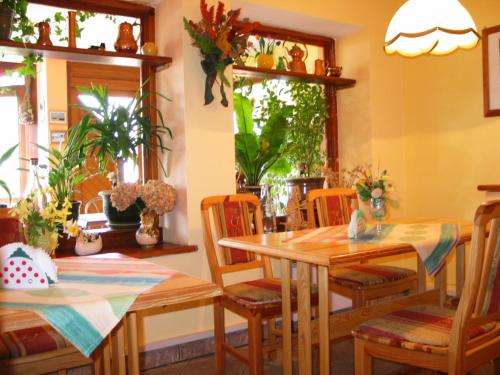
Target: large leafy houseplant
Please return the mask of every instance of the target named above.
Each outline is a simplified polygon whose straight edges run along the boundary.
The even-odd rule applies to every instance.
[[[324,90],[319,84],[313,84],[297,81],[290,81],[290,94],[294,103],[290,129],[288,139],[292,145],[287,155],[288,161],[298,169],[301,177],[308,177],[319,176],[320,172],[320,168],[324,165],[325,159],[325,154],[321,149],[321,145],[323,141],[325,133],[325,128],[328,118],[328,108],[325,96]]]
[[[162,136],[172,137],[171,129],[166,126],[161,112],[156,108],[146,104],[149,93],[143,90],[145,83],[132,99],[127,106],[111,106],[107,87],[92,84],[90,88],[78,87],[79,91],[92,97],[95,101],[95,105],[76,105],[87,112],[83,119],[77,126],[79,130],[89,135],[87,143],[89,155],[94,156],[97,162],[99,171],[103,176],[107,171],[108,163],[114,163],[116,179],[118,183],[123,182],[123,166],[127,159],[132,159],[136,164],[140,145],[147,150],[155,152],[153,145],[162,152],[170,150],[164,145]],[[157,114],[158,124],[152,122],[151,114]],[[160,164],[165,174],[166,174],[162,164]]]
[[[251,100],[240,93],[234,93],[234,111],[235,109],[238,132],[235,136],[236,160],[238,165],[242,170],[245,177],[245,184],[249,186],[255,186],[259,185],[262,178],[269,170],[274,165],[281,159],[286,149],[286,139],[288,130],[288,126],[285,111],[275,111],[267,120],[259,130],[259,135],[256,131],[253,115],[253,105]]]

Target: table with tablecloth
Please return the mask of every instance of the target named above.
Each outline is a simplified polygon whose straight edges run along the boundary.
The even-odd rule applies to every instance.
[[[442,304],[446,293],[446,274],[444,265],[453,248],[459,246],[463,253],[463,244],[471,239],[472,223],[446,220],[396,220],[383,223],[381,234],[377,233],[375,224],[370,224],[366,232],[355,239],[348,239],[346,226],[327,227],[297,231],[227,238],[218,241],[221,246],[247,250],[281,259],[281,268],[283,316],[283,365],[285,374],[291,374],[292,369],[291,338],[291,308],[290,297],[291,261],[297,262],[299,368],[300,374],[310,374],[312,362],[311,349],[312,334],[317,333],[320,346],[320,374],[329,374],[329,345],[330,337],[337,337],[335,333],[330,333],[330,329],[335,330],[335,326],[329,323],[333,319],[341,323],[340,331],[349,332],[351,325],[364,318],[368,319],[378,312],[383,312],[386,307],[371,307],[355,316],[329,318],[329,308],[328,273],[330,269],[343,264],[405,253],[415,252],[419,253],[419,281],[420,289],[425,289],[425,269],[429,275],[434,276],[435,285],[439,287],[439,298]],[[317,266],[317,276],[319,300],[317,321],[311,322],[310,296],[311,282],[311,266]],[[428,293],[424,298],[430,298]]]
[[[29,290],[0,290],[0,319],[2,331],[39,325],[43,321],[47,322],[82,352],[85,356],[89,356],[121,321],[127,312],[178,303],[203,298],[210,298],[221,293],[220,289],[210,282],[197,279],[168,268],[150,262],[116,254],[107,254],[99,256],[62,258],[55,260],[58,270],[58,282],[47,289]],[[35,314],[42,319],[36,319]]]

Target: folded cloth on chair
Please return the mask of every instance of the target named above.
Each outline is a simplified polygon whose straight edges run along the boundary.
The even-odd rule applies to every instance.
[[[368,225],[367,231],[359,235],[357,239],[349,239],[347,236],[347,225],[328,227],[324,227],[297,232],[297,234],[284,241],[294,243],[305,243],[309,242],[322,243],[334,243],[341,244],[345,243],[396,244],[409,244],[413,246],[424,263],[428,274],[433,277],[444,265],[447,257],[451,251],[456,245],[460,237],[459,230],[459,225],[455,223],[443,223],[439,224],[427,223],[416,223],[412,224],[382,224],[382,234],[377,234],[375,225]]]
[[[150,288],[174,275],[175,271],[138,259],[127,257],[111,257],[73,257],[54,260],[58,267],[58,276],[59,282],[47,289],[33,290],[0,290],[0,308],[21,309],[34,311],[49,323],[63,336],[79,349],[87,358],[101,342],[120,321],[138,296]]]

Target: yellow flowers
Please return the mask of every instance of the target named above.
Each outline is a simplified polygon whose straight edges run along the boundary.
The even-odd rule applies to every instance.
[[[56,249],[60,230],[61,230],[72,236],[78,236],[78,226],[72,221],[68,222],[67,219],[72,205],[70,201],[66,198],[61,206],[57,201],[55,191],[51,188],[47,188],[42,190],[34,190],[25,198],[19,201],[16,206],[10,210],[10,214],[17,217],[24,224],[26,239],[29,245],[43,248],[47,250]]]
[[[80,231],[77,223],[72,220],[73,221],[68,221],[66,224],[66,228],[65,232],[69,234],[68,235],[72,237],[76,237],[78,236]]]

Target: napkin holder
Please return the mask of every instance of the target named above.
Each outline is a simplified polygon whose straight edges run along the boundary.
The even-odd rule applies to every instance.
[[[53,261],[43,249],[35,248],[19,242],[8,244],[0,248],[0,282],[1,288],[8,289],[45,289],[57,281],[57,267]]]

